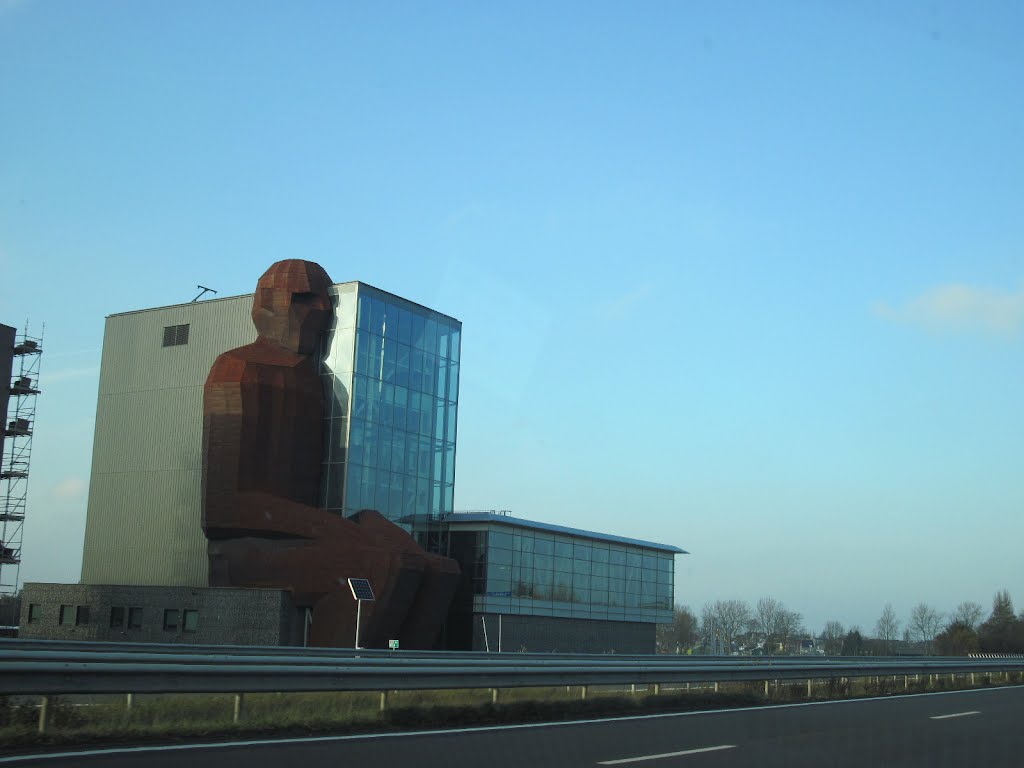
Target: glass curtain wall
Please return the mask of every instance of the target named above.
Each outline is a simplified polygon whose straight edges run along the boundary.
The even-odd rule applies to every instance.
[[[482,611],[636,621],[671,621],[674,592],[674,555],[668,552],[616,543],[498,526],[478,534],[473,590],[477,609]]]
[[[342,513],[344,506],[344,490],[346,478],[346,458],[348,438],[348,421],[353,372],[357,297],[357,283],[336,285],[330,290],[334,311],[334,318],[330,329],[322,340],[320,373],[325,393],[321,488],[320,507]]]
[[[374,509],[409,530],[430,520],[436,520],[453,510],[461,323],[359,283],[355,319],[354,348],[351,382],[351,406],[349,415],[343,511],[348,516],[362,509]]]

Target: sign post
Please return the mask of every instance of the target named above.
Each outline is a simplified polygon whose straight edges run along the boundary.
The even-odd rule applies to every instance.
[[[368,580],[364,578],[349,578],[347,580],[354,598],[357,602],[357,611],[354,648],[360,650],[360,643],[361,606],[363,601],[374,601],[375,598],[372,589]]]

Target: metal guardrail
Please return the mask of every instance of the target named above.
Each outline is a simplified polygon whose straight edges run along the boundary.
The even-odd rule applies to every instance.
[[[194,647],[89,643],[49,644],[44,641],[0,641],[0,690],[7,694],[40,695],[83,693],[162,693],[432,690],[463,688],[515,688],[519,687],[697,683],[774,680],[819,680],[840,678],[1002,672],[1024,672],[1024,659],[972,659],[961,657],[906,658],[712,657],[453,653],[449,652],[398,652],[343,649],[309,649]]]

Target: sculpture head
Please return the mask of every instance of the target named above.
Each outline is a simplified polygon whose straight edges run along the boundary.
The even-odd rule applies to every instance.
[[[331,310],[331,303],[328,290],[332,283],[324,269],[316,263],[298,259],[288,259],[273,264],[259,280],[253,301],[252,318],[260,337],[299,354],[310,354],[315,351],[318,333],[326,327]]]

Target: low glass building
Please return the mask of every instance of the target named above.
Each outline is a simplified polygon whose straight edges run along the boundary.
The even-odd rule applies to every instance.
[[[674,594],[674,556],[686,553],[678,547],[520,519],[496,512],[456,513],[446,518],[451,554],[464,569],[463,587],[457,596],[448,625],[448,647],[498,650],[499,639],[503,650],[552,651],[572,649],[592,652],[653,653],[655,624],[672,622]]]

